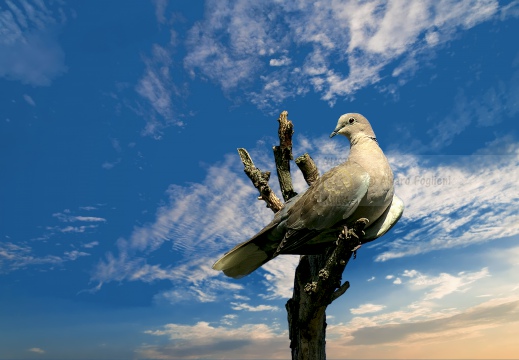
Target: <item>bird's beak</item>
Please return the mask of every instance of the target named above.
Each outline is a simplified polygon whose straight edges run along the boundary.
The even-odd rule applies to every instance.
[[[334,137],[335,135],[339,134],[340,130],[345,126],[341,124],[337,124],[336,128],[334,130],[330,135],[330,138]]]

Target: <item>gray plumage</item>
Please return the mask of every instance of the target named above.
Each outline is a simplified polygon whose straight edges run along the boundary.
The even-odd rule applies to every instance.
[[[346,136],[350,142],[350,152],[347,160],[326,173],[303,193],[289,200],[269,224],[249,240],[234,247],[213,265],[213,269],[223,271],[228,277],[239,278],[247,275],[279,254],[315,254],[320,253],[334,242],[344,226],[351,227],[359,218],[367,218],[369,222],[361,241],[366,242],[378,238],[387,232],[401,217],[404,206],[402,201],[394,195],[393,184],[393,174],[388,162],[379,145],[370,124],[364,116],[354,113],[350,113],[341,116],[330,137],[340,134]]]

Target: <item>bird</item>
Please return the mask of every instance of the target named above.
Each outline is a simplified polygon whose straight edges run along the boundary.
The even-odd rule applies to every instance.
[[[334,130],[330,136],[342,135],[348,138],[350,145],[349,154],[345,162],[341,163],[324,174],[305,191],[288,200],[283,208],[276,213],[272,221],[249,240],[237,245],[214,263],[213,268],[232,278],[239,279],[251,273],[280,254],[291,254],[308,255],[321,253],[336,242],[338,236],[345,228],[350,228],[360,219],[367,219],[364,234],[360,239],[360,243],[366,243],[382,236],[394,226],[403,214],[404,202],[394,194],[393,173],[387,159],[379,145],[374,132],[369,122],[363,115],[356,113],[349,113],[341,115]]]

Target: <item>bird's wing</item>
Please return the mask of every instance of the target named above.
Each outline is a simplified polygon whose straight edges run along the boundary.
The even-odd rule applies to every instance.
[[[288,217],[286,223],[287,230],[279,249],[284,253],[291,252],[324,230],[332,228],[337,224],[347,220],[352,215],[367,192],[370,181],[369,174],[357,163],[348,161],[324,174],[315,184],[306,191],[288,211]]]

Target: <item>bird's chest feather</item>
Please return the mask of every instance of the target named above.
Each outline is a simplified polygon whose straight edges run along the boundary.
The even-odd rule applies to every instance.
[[[358,152],[354,158],[357,163],[365,169],[369,176],[369,186],[367,192],[360,205],[363,206],[380,206],[385,209],[390,202],[393,196],[393,174],[387,159],[378,145],[376,149],[371,148],[370,151],[363,151],[362,147],[359,147]]]

